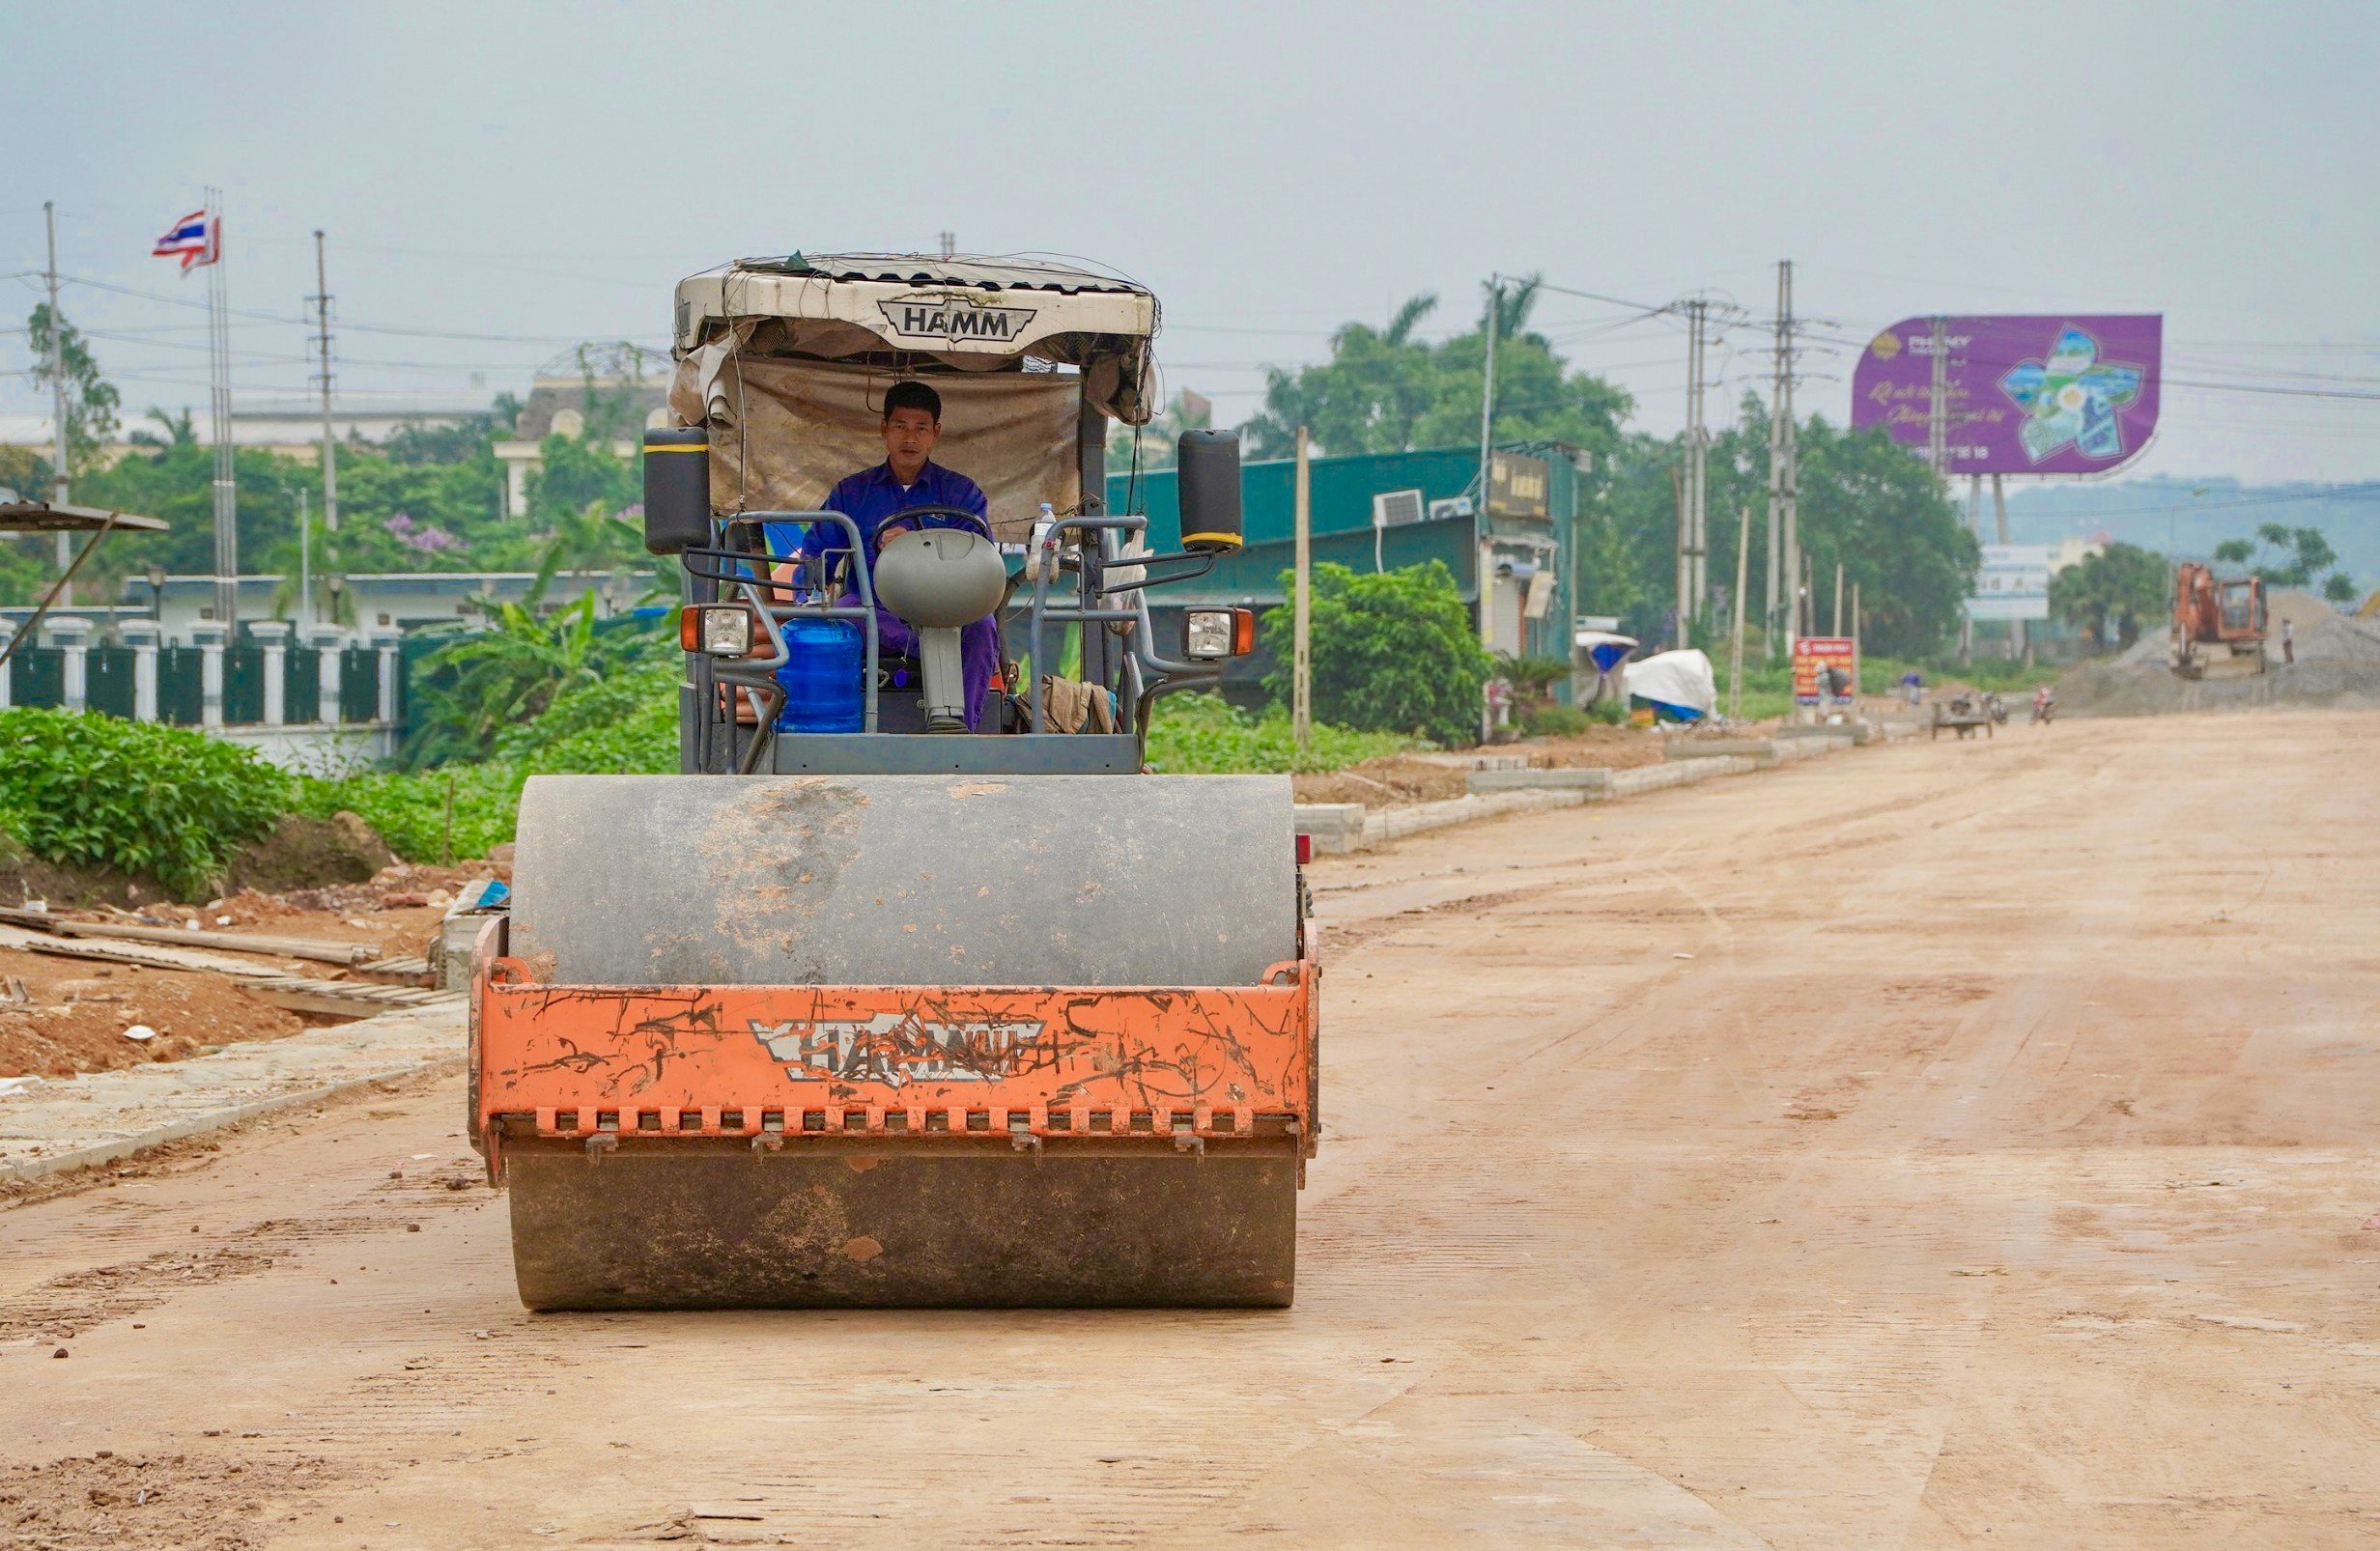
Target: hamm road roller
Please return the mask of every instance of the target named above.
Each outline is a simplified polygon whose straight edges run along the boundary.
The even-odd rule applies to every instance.
[[[679,284],[667,424],[646,431],[644,538],[682,573],[679,774],[533,777],[522,796],[510,907],[479,935],[470,991],[468,1126],[492,1183],[507,1189],[519,1295],[532,1310],[947,1306],[1287,1306],[1293,1297],[1296,1197],[1318,1140],[1318,980],[1288,777],[1163,776],[1144,765],[1150,708],[1164,693],[1217,685],[1224,662],[1253,645],[1247,610],[1193,606],[1158,640],[1148,591],[1201,576],[1242,541],[1236,438],[1199,431],[1180,438],[1178,547],[1152,552],[1143,515],[1103,509],[1108,423],[1146,424],[1154,409],[1156,298],[1126,279],[1032,261],[805,255],[735,262]]]

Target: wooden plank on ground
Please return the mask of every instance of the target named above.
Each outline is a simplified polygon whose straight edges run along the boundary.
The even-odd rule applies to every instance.
[[[354,967],[355,973],[372,979],[390,983],[427,987],[435,984],[435,979],[426,958],[419,955],[406,955],[367,961]]]
[[[0,926],[0,945],[58,956],[166,970],[220,973],[241,977],[288,978],[285,971],[257,965],[254,961],[158,945],[63,939]]]
[[[293,1010],[327,1016],[362,1019],[392,1011],[420,1009],[452,1004],[461,1000],[460,994],[413,987],[353,981],[326,981],[286,977],[259,977],[239,981],[240,988],[273,1004]]]
[[[298,938],[91,921],[59,920],[49,929],[70,937],[89,937],[193,946],[303,959],[341,965],[356,965],[376,956],[380,950],[375,945]]]

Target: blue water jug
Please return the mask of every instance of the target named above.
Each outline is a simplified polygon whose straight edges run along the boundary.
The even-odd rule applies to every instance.
[[[777,670],[776,678],[786,697],[776,725],[778,731],[803,733],[856,733],[862,731],[864,715],[863,676],[864,649],[858,621],[795,618],[782,625],[789,661]]]

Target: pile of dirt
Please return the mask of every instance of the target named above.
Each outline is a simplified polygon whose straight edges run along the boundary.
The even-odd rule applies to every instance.
[[[397,861],[386,842],[357,814],[344,811],[327,820],[287,814],[266,834],[236,849],[227,864],[225,888],[269,892],[368,882]],[[54,863],[25,854],[7,837],[0,835],[0,906],[42,900],[59,907],[173,908],[168,891],[153,878],[96,865]]]
[[[283,816],[269,833],[241,847],[232,857],[227,881],[230,888],[272,892],[366,882],[398,860],[383,839],[356,813],[342,811],[326,821],[294,814]]]
[[[2380,710],[2380,628],[2343,615],[2325,601],[2302,592],[2277,588],[2267,596],[2271,628],[2266,673],[2236,678],[2181,679],[2168,668],[2168,638],[2163,631],[2145,634],[2120,656],[2080,663],[2059,678],[2057,691],[2061,713],[2083,716],[2150,715],[2278,705]],[[2294,626],[2294,663],[2283,663],[2280,633],[2284,618]]]
[[[1461,797],[1466,792],[1469,766],[1464,756],[1407,754],[1368,761],[1335,772],[1293,776],[1294,800],[1302,804],[1358,804],[1374,809]],[[1661,761],[1660,738],[1639,729],[1599,724],[1572,737],[1524,740],[1481,750],[1485,754],[1522,756],[1535,768],[1629,768]]]
[[[0,1077],[31,1076],[53,1079],[186,1058],[231,1043],[286,1037],[308,1027],[305,1019],[248,995],[218,974],[104,964],[0,948],[0,987],[10,999],[0,1004]],[[149,1034],[148,1038],[128,1037],[127,1029]]]

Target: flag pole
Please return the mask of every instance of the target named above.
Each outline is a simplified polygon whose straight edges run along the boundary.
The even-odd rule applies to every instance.
[[[219,189],[211,186],[206,189],[211,359],[211,387],[213,452],[214,595],[216,619],[224,627],[226,645],[237,645],[239,555],[237,519],[236,465],[232,439],[227,293],[222,251],[222,220]]]

